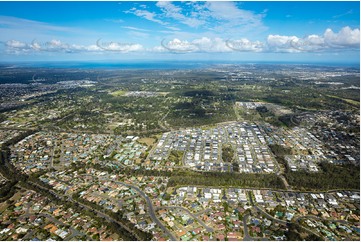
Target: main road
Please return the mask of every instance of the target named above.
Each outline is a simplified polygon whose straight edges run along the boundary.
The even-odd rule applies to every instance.
[[[136,186],[122,182],[118,181],[115,181],[107,179],[101,179],[99,180],[104,180],[111,181],[115,183],[120,184],[125,186],[130,187],[138,192],[145,200],[147,204],[148,208],[148,212],[152,220],[169,236],[172,241],[176,241],[177,240],[174,236],[161,222],[157,217],[154,210],[152,202],[146,194]]]
[[[129,187],[135,190],[139,193],[140,196],[144,198],[147,204],[148,210],[148,212],[152,220],[170,237],[172,241],[176,241],[177,240],[174,236],[161,222],[157,217],[154,210],[152,202],[146,194],[141,190],[137,186],[122,182],[118,181],[111,180],[107,178],[100,178],[93,175],[92,175],[87,174],[83,176],[89,176],[94,177],[100,180],[113,182],[125,186]]]

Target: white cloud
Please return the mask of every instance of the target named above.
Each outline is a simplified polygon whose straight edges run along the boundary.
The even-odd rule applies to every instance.
[[[167,39],[163,39],[160,46],[150,47],[145,48],[140,43],[105,42],[100,39],[93,45],[89,45],[69,44],[55,39],[42,43],[35,40],[30,43],[23,42],[16,39],[3,42],[8,53],[13,53],[17,54],[21,53],[42,52],[82,53],[86,52],[103,53],[107,51],[127,53],[130,52],[167,52],[182,53],[193,52],[216,53],[224,53],[237,51],[242,52],[271,52],[275,53],[280,52],[292,53],[307,52],[333,52],[341,50],[359,49],[360,41],[360,33],[359,29],[352,29],[346,26],[338,32],[328,29],[321,35],[312,34],[301,38],[296,36],[276,35],[278,34],[268,35],[265,42],[257,41],[253,41],[246,38],[230,39],[226,39],[215,36],[213,37],[206,37],[188,36],[180,34],[184,38],[178,38],[174,37]],[[132,33],[140,38],[148,38],[148,32],[138,32],[133,30],[129,33]],[[129,30],[134,28],[126,26]]]
[[[125,11],[125,13],[132,13],[137,16],[141,17],[150,21],[164,25],[168,23],[162,21],[162,20],[156,18],[157,15],[155,13],[147,11],[148,10],[141,10],[133,8],[128,11]]]
[[[7,47],[14,48],[26,48],[27,46],[27,44],[26,43],[15,40],[10,40],[5,43]]]
[[[86,52],[100,51],[100,48],[94,45],[88,45],[90,46],[83,45],[71,44],[65,43],[59,40],[52,40],[44,43],[40,43],[35,40],[30,44],[29,43],[30,48],[36,51],[53,52],[63,52],[67,53]]]
[[[171,52],[194,52],[200,50],[197,48],[199,47],[194,44],[185,40],[184,41],[174,38],[176,39],[171,40],[167,42],[164,39],[161,43],[162,47],[167,50]]]
[[[264,50],[264,43],[257,41],[253,42],[247,39],[243,38],[242,39],[236,40],[227,40],[226,43],[229,48],[235,51],[239,51],[244,52],[246,51],[251,52],[260,52]]]
[[[133,31],[129,31],[127,34],[127,35],[139,40],[149,39],[150,38],[150,34],[146,32]]]
[[[144,49],[142,45],[135,43],[130,43],[112,42],[103,42],[99,39],[96,43],[96,45],[100,50],[105,51],[114,51],[127,53],[128,52],[132,52],[143,51]]]
[[[75,38],[81,41],[85,39],[94,38],[94,36],[105,35],[97,30],[86,29],[81,27],[69,26],[65,26],[55,25],[48,23],[37,21],[32,20],[0,15],[0,41],[4,42],[10,39],[19,40],[24,42],[28,42],[35,38],[37,39],[46,40],[57,38],[60,38],[69,42],[73,41]]]
[[[269,35],[267,38],[267,45],[269,49],[269,50],[277,52],[297,52],[301,51],[291,45],[298,42],[299,40],[299,38],[295,36],[289,36],[273,35]]]
[[[178,31],[181,29],[173,26],[166,26],[166,28],[167,28],[174,31]]]
[[[5,47],[6,47],[5,51],[10,54],[17,54],[15,55],[22,54],[26,54],[31,52],[32,50],[31,46],[26,43],[16,40],[10,40],[5,42],[4,43]]]
[[[305,52],[326,51],[330,51],[342,49],[346,49],[359,48],[360,44],[360,33],[359,29],[351,29],[350,27],[346,26],[337,33],[330,29],[326,29],[323,36],[315,35],[309,35],[303,38],[299,38],[295,36],[291,36],[269,35],[267,39],[267,45],[269,51],[282,52]]]
[[[32,49],[39,51],[41,50],[41,45],[38,43],[34,41],[33,42],[30,46]]]
[[[353,9],[350,9],[350,10],[344,13],[338,15],[334,15],[333,18],[338,18],[348,15],[353,14]]]
[[[350,47],[352,48],[359,47],[360,43],[360,30],[358,29],[352,29],[348,26],[347,26],[343,28],[337,33],[333,32],[333,30],[331,29],[327,29],[324,34],[324,39],[326,44],[333,47]]]
[[[197,45],[201,51],[210,52],[230,52],[233,51],[229,48],[224,40],[220,38],[208,39],[210,38],[202,37],[204,38],[194,40],[193,43]]]
[[[252,41],[246,38],[234,39],[230,39],[226,40],[218,37],[211,38],[207,37],[196,38],[191,41],[187,40],[181,40],[178,38],[174,38],[169,41],[162,41],[163,50],[166,49],[172,52],[219,52],[219,53],[232,51],[249,52],[283,52],[288,53],[311,52],[330,52],[342,49],[346,49],[359,48],[360,42],[360,34],[359,29],[352,29],[348,27],[343,27],[337,34],[330,29],[326,30],[323,36],[313,34],[302,38],[296,36],[274,35],[268,35],[268,36],[265,42],[257,41]]]
[[[246,33],[249,35],[254,35],[267,29],[263,23],[263,18],[265,15],[265,13],[257,14],[251,11],[239,8],[235,2],[206,2],[206,7],[208,11],[208,19],[210,20],[209,29],[215,31],[224,35],[227,34],[231,36],[241,36]]]
[[[154,47],[149,49],[146,51],[153,52],[168,52],[170,51],[162,46],[156,46]]]
[[[122,19],[105,19],[105,21],[116,23],[124,23],[124,20]]]
[[[112,43],[107,46],[106,46],[105,50],[112,51],[128,52],[139,51],[143,49],[142,45],[138,44],[124,44]],[[104,46],[103,47],[104,49]]]
[[[191,27],[197,27],[204,24],[206,22],[204,21],[196,18],[190,17],[188,17],[181,13],[183,9],[177,6],[176,6],[170,2],[163,1],[156,3],[157,8],[158,6],[167,18],[171,18],[180,22]]]
[[[47,23],[36,21],[25,19],[8,16],[0,16],[0,23],[3,27],[17,29],[22,29],[26,28],[34,30],[59,31],[62,32],[73,32],[77,31],[73,28],[51,25]]]
[[[178,31],[181,30],[179,26],[185,25],[192,28],[202,28],[205,30],[211,30],[220,33],[226,33],[237,34],[251,31],[254,32],[256,28],[259,31],[263,31],[265,28],[262,21],[266,13],[257,14],[253,12],[239,8],[236,3],[232,2],[187,2],[182,5],[164,1],[156,2],[159,11],[151,12],[134,7],[124,13],[131,13],[138,16],[160,24],[167,28]]]
[[[261,51],[263,47],[262,43],[258,41],[252,42],[247,39],[233,40],[232,41],[223,39],[218,37],[214,38],[203,37],[201,38],[195,39],[191,41],[175,39],[168,41],[162,41],[162,48],[158,48],[155,50],[162,51],[167,50],[171,52],[196,52],[219,53],[223,53],[235,51],[252,51],[257,52]]]
[[[151,31],[146,29],[134,27],[130,26],[122,26],[122,28],[123,28],[136,31],[141,31],[148,32]]]
[[[213,18],[220,20],[235,21],[234,23],[235,25],[244,24],[260,24],[262,20],[263,16],[262,14],[255,14],[251,11],[241,9],[237,7],[236,3],[232,2],[207,2],[206,5],[208,9],[212,13],[210,13]]]
[[[64,43],[59,40],[52,40],[44,43],[40,43],[35,40],[31,43],[26,43],[15,40],[11,40],[4,43],[9,53],[13,53],[20,54],[18,53],[41,52],[48,52],[71,53],[99,52],[110,51],[127,53],[128,52],[135,52],[144,50],[143,46],[139,44],[132,43],[102,42],[99,39],[96,44],[90,45],[84,45],[72,44]]]

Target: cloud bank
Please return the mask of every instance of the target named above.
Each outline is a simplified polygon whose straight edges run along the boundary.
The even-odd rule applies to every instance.
[[[335,32],[331,29],[326,29],[323,35],[318,35],[312,34],[304,37],[288,36],[273,34],[268,35],[265,41],[252,41],[246,38],[234,39],[227,39],[219,37],[210,38],[208,37],[203,37],[190,40],[186,40],[179,38],[168,39],[163,39],[159,45],[147,48],[138,43],[106,42],[100,39],[91,45],[82,45],[65,43],[59,40],[52,40],[42,43],[34,40],[30,43],[22,42],[18,40],[10,40],[3,43],[8,53],[12,53],[49,52],[77,53],[82,52],[121,52],[125,53],[132,52],[153,52],[157,53],[164,52],[180,53],[191,52],[221,53],[234,52],[262,52],[283,53],[318,52],[330,52],[342,50],[357,50],[360,46],[360,29],[352,29],[347,26],[342,28],[339,32]],[[171,16],[179,17],[176,10],[166,4],[161,4]]]

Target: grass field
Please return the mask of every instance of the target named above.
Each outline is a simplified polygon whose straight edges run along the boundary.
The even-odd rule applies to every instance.
[[[109,93],[113,96],[117,97],[118,96],[122,96],[126,94],[126,91],[120,90],[116,91]]]
[[[143,143],[144,143],[148,146],[154,145],[153,144],[157,141],[153,138],[140,138],[138,141],[138,142]]]

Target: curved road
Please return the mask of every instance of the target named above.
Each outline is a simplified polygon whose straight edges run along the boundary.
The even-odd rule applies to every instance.
[[[207,213],[211,211],[210,207],[209,209],[208,207],[207,209],[200,211],[196,213],[193,214],[198,217],[199,216],[204,213]]]
[[[207,232],[214,232],[214,229],[208,226],[201,220],[195,215],[193,214],[187,209],[183,207],[177,206],[162,206],[156,209],[166,208],[164,209],[179,209],[184,211],[194,218],[196,220],[205,228],[206,228]]]
[[[115,181],[107,179],[103,179],[101,180],[106,180],[126,186],[130,187],[135,190],[146,200],[148,208],[148,211],[151,218],[165,233],[169,236],[172,241],[176,241],[177,240],[174,236],[160,221],[156,216],[155,213],[152,202],[151,201],[147,195],[136,186],[128,184],[123,182]]]
[[[287,225],[292,222],[288,222],[283,220],[277,219],[272,216],[256,205],[255,205],[253,201],[252,196],[250,196],[250,200],[252,205],[253,205],[253,208],[257,210],[257,211],[261,213],[266,217],[274,221],[287,226]],[[306,228],[298,223],[298,225],[302,228],[308,232],[317,236],[321,238],[323,238],[323,237],[311,230],[307,228]],[[297,221],[298,222],[298,218]]]
[[[257,206],[255,204],[253,207],[256,209],[268,218],[281,224],[283,224],[287,226],[287,225],[292,222],[289,222],[282,220],[277,219],[272,216]],[[321,238],[323,238],[324,237],[315,232],[303,226],[298,223],[299,226],[303,229],[307,231],[307,232],[315,235]],[[298,218],[297,221],[298,222]]]
[[[277,219],[272,216],[263,210],[259,207],[255,205],[253,207],[259,212],[260,212],[266,217],[269,219],[270,219],[281,224],[286,225],[288,224],[288,222],[283,220]]]
[[[247,241],[253,241],[253,239],[249,234],[247,224],[248,217],[250,216],[250,213],[248,213],[244,215],[243,218],[243,225],[244,235],[244,239],[242,240]]]
[[[152,202],[146,194],[136,186],[122,182],[118,181],[111,180],[106,178],[100,178],[93,175],[85,174],[88,176],[90,176],[98,178],[99,180],[108,181],[109,181],[126,186],[131,188],[137,191],[141,197],[142,196],[145,200],[146,202],[148,207],[148,211],[151,218],[166,234],[170,237],[172,241],[176,241],[177,240],[174,236],[160,221],[156,216],[155,213]]]
[[[250,214],[249,212],[246,214],[245,214],[242,221],[243,221],[243,225],[244,235],[243,241],[265,241],[269,240],[268,238],[258,237],[251,237],[249,234],[247,224],[248,216],[249,218]]]

